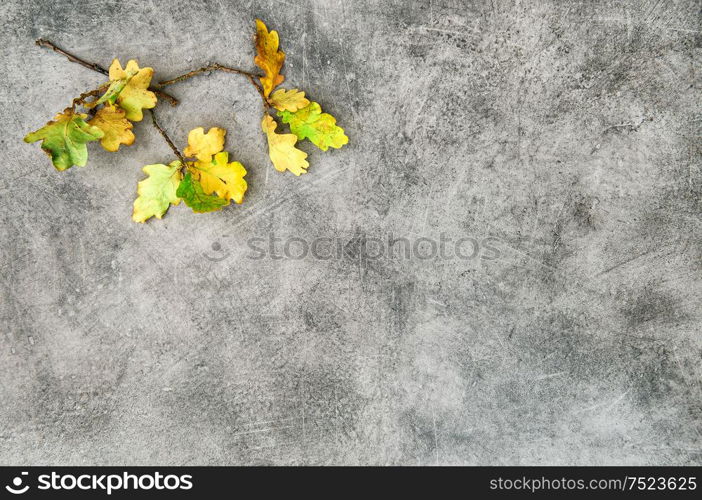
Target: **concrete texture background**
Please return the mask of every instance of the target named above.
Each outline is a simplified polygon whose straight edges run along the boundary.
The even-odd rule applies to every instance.
[[[0,306],[0,463],[18,464],[702,464],[701,311],[700,1],[344,1],[275,2],[154,0],[57,2],[12,0],[2,3],[0,108],[4,121],[1,193],[2,302]],[[136,145],[110,154],[91,144],[89,166],[56,173],[37,145],[24,144],[21,139],[65,107],[72,97],[103,82],[102,77],[32,44],[40,36],[106,66],[115,56],[155,67],[157,80],[170,78],[211,60],[253,70],[253,18],[259,16],[281,34],[288,88],[300,87],[337,117],[352,141],[345,148],[324,153],[309,146],[310,174],[299,178],[272,170],[260,127],[261,102],[245,80],[221,73],[170,87],[183,104],[157,107],[161,122],[182,147],[191,127],[223,126],[229,130],[226,149],[249,169],[246,203],[210,215],[195,215],[182,205],[143,226],[129,221],[141,165],[172,160],[169,149],[146,120],[136,125]],[[364,258],[363,241],[387,236],[438,239],[443,232],[449,239],[498,237],[499,259]],[[339,259],[252,259],[247,240],[271,237],[331,237],[353,242]]]

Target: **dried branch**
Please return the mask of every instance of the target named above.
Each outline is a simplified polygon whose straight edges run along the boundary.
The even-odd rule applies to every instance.
[[[212,64],[196,69],[184,74],[168,80],[159,82],[159,86],[162,87],[178,83],[198,75],[205,74],[214,71],[220,71],[245,76],[256,89],[262,99],[265,107],[269,109],[270,105],[261,87],[256,79],[261,77],[254,73],[243,70],[222,65],[217,63]]]
[[[186,163],[185,159],[183,155],[180,151],[175,145],[171,139],[162,127],[161,127],[156,118],[154,111],[151,108],[150,111],[152,119],[153,126],[157,129],[171,149],[181,162],[181,168],[186,168]]]
[[[71,62],[75,63],[109,77],[109,71],[102,66],[96,63],[92,63],[78,57],[65,50],[60,48],[50,41],[42,38],[35,41],[36,45],[46,48],[66,57]],[[178,100],[174,97],[162,91],[149,86],[149,90],[157,94],[161,98],[167,100],[172,106],[176,106],[178,104]]]

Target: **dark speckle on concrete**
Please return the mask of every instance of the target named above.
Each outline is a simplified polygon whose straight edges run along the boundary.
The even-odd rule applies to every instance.
[[[242,2],[185,0],[30,2],[7,0],[0,8],[4,68],[0,90],[4,157],[0,188],[0,461],[3,465],[182,464],[427,464],[670,465],[702,463],[702,314],[702,201],[699,1],[596,0],[585,2],[483,0]],[[229,74],[202,76],[169,88],[182,104],[157,108],[160,122],[182,148],[192,127],[227,127],[227,151],[249,171],[246,202],[209,215],[193,215],[182,205],[142,226],[129,220],[143,165],[172,161],[172,153],[147,120],[135,124],[136,144],[110,154],[91,144],[89,166],[56,173],[39,147],[21,141],[81,93],[99,85],[104,78],[33,44],[41,36],[107,67],[114,56],[156,68],[155,80],[165,80],[212,61],[253,70],[252,35],[256,16],[278,31],[286,57],[285,88],[300,88],[337,118],[351,139],[348,147],[323,153],[308,143],[310,173],[298,178],[272,169],[260,129],[261,103],[246,81]],[[380,241],[411,245],[423,238],[447,244],[448,254],[405,256],[403,247],[369,258]],[[477,257],[455,258],[454,244],[478,241]],[[329,259],[300,250],[316,241]],[[480,246],[489,237],[495,250]]]

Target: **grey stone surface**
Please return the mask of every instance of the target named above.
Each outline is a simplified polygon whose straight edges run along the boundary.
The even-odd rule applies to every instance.
[[[210,2],[152,0],[57,2],[8,0],[1,4],[3,174],[0,178],[2,289],[0,309],[0,460],[1,464],[698,464],[702,455],[701,312],[700,1],[428,1]],[[337,118],[352,140],[347,147],[325,153],[309,146],[310,173],[299,178],[273,170],[260,129],[261,102],[244,79],[219,73],[170,87],[181,106],[158,105],[160,121],[182,147],[191,127],[223,126],[229,130],[227,149],[248,168],[249,189],[244,205],[200,216],[181,206],[142,226],[129,220],[142,165],[171,160],[170,151],[147,121],[136,124],[137,143],[110,154],[91,144],[89,166],[56,173],[37,145],[23,144],[22,137],[65,107],[73,96],[102,82],[102,77],[32,44],[40,36],[106,66],[114,56],[155,67],[157,79],[169,78],[212,60],[253,70],[252,31],[256,16],[281,33],[287,88],[300,87]],[[347,245],[332,259],[256,257],[248,241],[271,238],[335,238]],[[446,239],[475,238],[482,242],[478,257],[426,256],[442,233]],[[377,256],[370,246],[390,236],[424,244],[424,254]]]

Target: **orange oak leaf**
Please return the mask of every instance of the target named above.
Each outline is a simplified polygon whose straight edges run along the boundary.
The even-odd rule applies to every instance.
[[[273,30],[269,32],[265,24],[258,18],[256,22],[257,31],[255,41],[257,53],[254,59],[255,64],[265,72],[265,76],[259,78],[263,87],[264,96],[267,98],[273,89],[284,81],[284,76],[280,74],[285,58],[285,54],[279,50],[279,37],[277,32]]]

